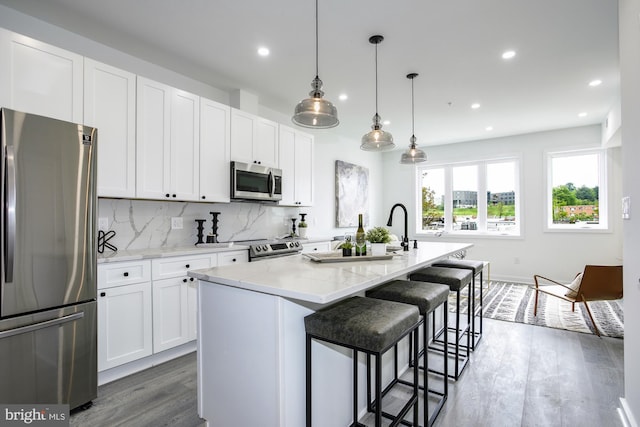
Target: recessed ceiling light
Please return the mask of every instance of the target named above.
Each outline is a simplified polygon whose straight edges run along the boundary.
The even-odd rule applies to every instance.
[[[347,100],[348,99],[348,95],[346,94],[340,94],[339,97],[340,100],[343,101]]]
[[[602,84],[602,80],[598,79],[595,79],[588,83],[590,87],[595,87],[600,85]]]
[[[488,126],[484,129],[487,131],[491,131],[493,130],[493,126]]]
[[[481,105],[478,103],[473,103],[471,106],[472,109],[479,109]]]
[[[578,117],[585,117],[587,116],[587,112],[582,112],[578,114]]]
[[[259,55],[265,57],[269,55],[270,53],[269,49],[265,47],[259,47],[257,52],[258,52]]]
[[[502,58],[505,59],[511,59],[515,57],[516,56],[516,52],[512,50],[508,50],[502,53]]]

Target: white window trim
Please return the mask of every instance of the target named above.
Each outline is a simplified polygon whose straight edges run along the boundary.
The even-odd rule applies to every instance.
[[[542,216],[543,220],[543,231],[550,233],[607,233],[611,232],[610,213],[608,173],[609,167],[610,157],[606,148],[594,147],[589,148],[579,148],[556,151],[557,150],[545,150],[543,163],[545,170],[545,194],[543,206],[544,211]],[[552,173],[551,162],[554,157],[565,157],[579,155],[587,155],[589,154],[598,154],[599,170],[599,186],[598,190],[599,214],[599,224],[587,224],[579,227],[560,224],[553,224],[553,220],[550,214],[552,205]]]
[[[429,165],[417,166],[415,170],[414,192],[415,196],[415,234],[424,237],[439,237],[444,234],[450,237],[479,237],[509,239],[519,239],[523,237],[524,221],[521,214],[522,194],[521,178],[522,170],[522,156],[517,154],[502,157],[481,159],[470,161],[435,163]],[[453,230],[451,221],[445,221],[445,227],[442,231],[422,230],[422,207],[421,192],[422,184],[421,180],[423,170],[444,168],[445,190],[445,199],[444,214],[446,219],[453,216],[452,188],[453,182],[453,167],[478,165],[478,206],[483,199],[486,208],[486,165],[500,162],[513,161],[517,164],[514,178],[516,191],[515,212],[517,220],[517,231],[508,233],[504,232],[491,232],[486,230],[487,222],[486,211],[478,210],[478,230]]]

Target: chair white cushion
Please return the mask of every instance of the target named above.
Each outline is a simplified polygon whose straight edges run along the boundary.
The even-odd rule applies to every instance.
[[[582,278],[583,277],[583,273],[579,273],[574,279],[568,286],[570,289],[565,294],[566,297],[574,299],[578,296],[578,291],[580,287]]]

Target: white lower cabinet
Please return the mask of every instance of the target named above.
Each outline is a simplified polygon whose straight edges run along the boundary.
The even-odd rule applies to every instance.
[[[150,261],[134,262],[110,263],[98,266],[98,370],[102,371],[151,355],[153,351],[152,330],[152,294],[150,276]]]
[[[172,348],[190,341],[189,326],[188,326],[190,318],[188,298],[188,287],[189,279],[178,277],[176,278],[156,280],[153,283],[153,349],[154,353],[166,350]]]
[[[172,354],[168,350],[196,340],[197,308],[197,280],[186,275],[191,270],[248,262],[248,251],[242,250],[216,253],[203,253],[194,255],[165,257],[135,261],[110,262],[98,265],[98,371],[100,372],[141,359],[149,360],[148,356],[157,357],[159,353]],[[130,368],[131,364],[120,368]]]

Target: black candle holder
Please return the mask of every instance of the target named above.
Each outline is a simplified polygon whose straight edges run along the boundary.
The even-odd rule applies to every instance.
[[[291,218],[292,224],[292,231],[291,235],[292,237],[296,237],[297,235],[296,225],[295,223],[297,219],[298,218]]]
[[[207,238],[207,243],[218,243],[218,215],[220,215],[220,212],[209,212],[212,216],[212,234],[211,239]]]
[[[197,219],[194,221],[198,224],[197,227],[197,236],[198,242],[197,240],[196,245],[204,243],[204,234],[203,229],[204,231],[204,227],[203,225],[206,220],[204,219]]]

